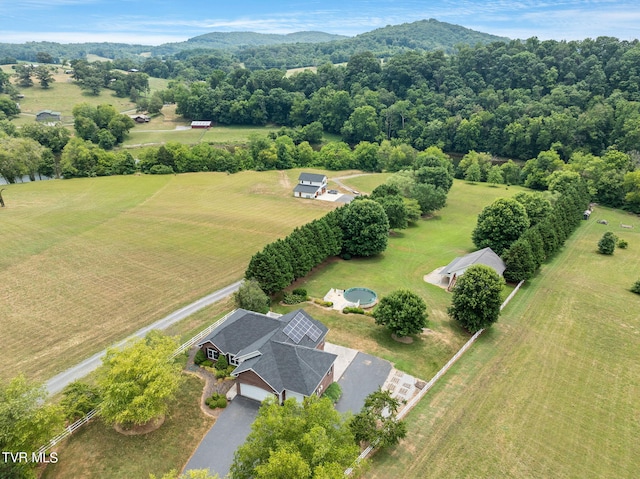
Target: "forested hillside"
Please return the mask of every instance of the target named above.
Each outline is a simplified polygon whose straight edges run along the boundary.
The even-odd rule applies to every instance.
[[[13,63],[17,60],[21,61],[47,63],[59,63],[65,60],[85,58],[87,54],[94,54],[114,60],[126,59],[134,65],[143,63],[146,57],[141,57],[141,52],[161,60],[182,59],[192,55],[213,54],[230,58],[230,62],[243,63],[248,68],[290,68],[317,65],[328,62],[338,63],[346,62],[355,52],[370,51],[379,57],[385,57],[413,49],[422,50],[440,49],[448,53],[453,52],[458,44],[488,43],[494,41],[506,41],[507,39],[475,31],[459,26],[430,19],[401,25],[384,27],[352,38],[320,32],[298,32],[285,35],[265,34],[250,32],[214,32],[192,38],[185,42],[169,43],[158,46],[133,45],[110,43],[91,43],[63,44],[52,42],[29,42],[22,44],[0,43],[0,63]]]

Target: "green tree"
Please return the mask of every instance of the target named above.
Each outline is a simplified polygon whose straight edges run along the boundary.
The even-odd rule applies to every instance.
[[[60,402],[60,406],[63,408],[66,419],[71,422],[78,420],[97,407],[101,401],[100,392],[97,387],[76,380],[65,387],[63,391],[63,398]]]
[[[422,215],[426,215],[443,208],[446,204],[447,195],[446,191],[431,184],[427,183],[416,183],[411,190],[410,197],[416,200],[420,207]]]
[[[159,331],[151,331],[145,338],[134,342],[124,349],[120,350],[113,348],[108,349],[98,373],[98,382],[103,400],[101,404],[100,414],[107,424],[117,423],[126,428],[146,424],[163,416],[167,412],[168,401],[175,395],[182,381],[180,365],[170,358],[178,345],[176,339],[162,335]]]
[[[342,216],[343,244],[343,252],[353,256],[372,256],[381,253],[386,249],[388,241],[389,222],[382,206],[373,200],[365,199],[352,202],[346,208],[346,210]]]
[[[399,289],[382,298],[373,313],[376,324],[385,326],[395,335],[401,337],[407,336],[421,332],[427,325],[427,319],[426,304],[418,295],[409,290],[403,289]]]
[[[361,411],[353,417],[350,423],[350,427],[354,434],[356,440],[360,443],[366,443],[374,445],[379,448],[383,448],[398,444],[399,440],[406,437],[407,431],[406,422],[397,419],[397,413],[401,403],[396,399],[392,397],[389,391],[378,389],[365,398],[365,403]]]
[[[507,162],[500,166],[501,171],[504,177],[504,182],[508,185],[516,185],[520,183],[521,172],[521,168],[512,160],[508,160]]]
[[[379,171],[378,160],[378,145],[367,141],[361,141],[355,148],[353,153],[355,166],[360,170],[374,172]]]
[[[463,275],[458,279],[452,295],[452,303],[448,310],[448,314],[469,332],[474,333],[489,326],[497,321],[500,313],[501,299],[501,294],[504,284],[504,279],[497,274],[495,270],[485,265],[473,265],[467,269]]]
[[[481,170],[480,165],[476,162],[469,165],[465,172],[464,177],[465,180],[471,182],[477,182],[481,181]]]
[[[53,76],[49,67],[43,65],[37,66],[34,71],[34,75],[39,81],[42,88],[45,89],[49,88],[51,83],[52,83],[56,80]]]
[[[6,115],[6,118],[10,119],[16,116],[20,113],[20,109],[15,101],[7,97],[0,97],[0,119],[3,119],[2,114]]]
[[[334,478],[341,477],[344,471],[358,455],[359,451],[348,423],[334,408],[330,399],[318,397],[314,395],[299,402],[294,399],[287,399],[281,407],[275,400],[267,400],[262,405],[245,443],[236,450],[230,476],[234,479],[265,478]],[[283,475],[278,474],[279,467],[283,471]],[[330,470],[333,474],[327,475]]]
[[[431,184],[441,189],[446,192],[449,192],[453,184],[453,177],[445,167],[441,166],[423,166],[414,171],[415,178],[417,183],[424,183]]]
[[[261,313],[265,313],[269,312],[270,302],[269,298],[260,287],[259,283],[255,280],[248,280],[243,283],[233,296],[235,305],[240,308]]]
[[[33,86],[33,82],[32,77],[34,72],[33,68],[29,65],[24,64],[20,64],[16,66],[15,75],[17,79],[17,84],[21,87],[29,87]]]
[[[506,269],[504,273],[504,278],[508,281],[513,282],[517,282],[530,279],[535,272],[536,266],[532,251],[531,246],[527,240],[522,237],[515,241],[503,255],[503,259],[506,265]]]
[[[472,234],[472,239],[477,248],[481,248],[490,247],[496,254],[501,255],[515,241],[526,231],[530,224],[526,210],[523,205],[514,199],[508,198],[499,198],[490,205],[484,208],[478,217],[477,224]]]
[[[631,288],[631,290],[633,293],[640,294],[640,280],[637,280]]]
[[[389,225],[390,229],[404,229],[408,227],[408,217],[406,205],[402,197],[398,195],[393,196],[386,196],[374,199],[383,207],[389,221]]]
[[[372,106],[367,105],[365,106],[357,107],[350,116],[342,128],[341,132],[346,141],[353,144],[363,141],[374,141],[381,132],[378,117],[376,111]]]
[[[521,192],[512,197],[524,206],[530,222],[530,226],[534,226],[551,213],[552,209],[551,203],[539,193],[536,192],[532,193]]]
[[[640,213],[640,170],[627,173],[624,177],[623,185],[625,193],[625,208],[635,213]]]
[[[489,171],[487,177],[487,182],[494,185],[502,184],[505,182],[503,176],[503,172],[500,166],[494,164]]]
[[[609,231],[610,232],[605,232],[601,238],[598,242],[598,253],[606,255],[613,255],[616,245],[617,241],[617,237],[614,233]]]
[[[63,420],[62,410],[59,406],[45,403],[47,396],[45,386],[29,382],[24,376],[20,375],[5,383],[0,384],[0,450],[13,452],[26,451],[36,451],[62,430]]]

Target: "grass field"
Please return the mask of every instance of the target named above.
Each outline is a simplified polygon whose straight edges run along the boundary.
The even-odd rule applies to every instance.
[[[106,426],[100,421],[95,421],[83,427],[66,441],[60,449],[57,464],[48,465],[43,474],[42,479],[94,478],[98,479],[148,478],[151,472],[159,478],[171,469],[181,470],[193,451],[184,444],[194,445],[198,443],[215,420],[203,414],[199,407],[203,384],[199,379],[189,376],[180,390],[163,425],[157,430],[145,435],[137,436],[124,436],[116,432],[112,427]]]
[[[168,142],[178,142],[188,144],[195,144],[202,142],[225,144],[247,144],[249,135],[255,133],[265,135],[272,131],[276,131],[279,127],[223,126],[216,126],[209,129],[197,129],[175,130],[176,126],[188,126],[190,122],[163,122],[159,117],[146,124],[132,129],[122,146],[126,148],[143,145],[156,145]]]
[[[311,313],[330,327],[329,341],[362,350],[389,360],[400,369],[424,379],[430,379],[469,337],[445,312],[451,301],[451,295],[439,287],[426,283],[422,277],[439,267],[446,265],[457,256],[463,255],[475,249],[471,240],[471,232],[475,224],[475,218],[482,208],[498,197],[510,196],[522,190],[518,188],[492,188],[485,184],[474,185],[456,181],[450,193],[447,206],[433,218],[422,220],[415,226],[398,232],[391,236],[387,250],[376,258],[332,261],[300,282],[312,297],[321,298],[332,288],[345,289],[358,286],[370,287],[381,297],[399,288],[407,288],[421,295],[427,302],[431,332],[419,336],[410,346],[393,341],[386,329],[375,325],[373,319],[357,315],[346,315],[330,312],[318,307],[312,308]],[[342,181],[362,192],[369,192],[388,177],[383,174],[350,178]]]
[[[300,170],[285,172],[246,172],[230,175],[214,173],[161,176],[113,177],[43,182],[9,185],[3,194],[7,207],[1,210],[3,248],[0,257],[0,290],[3,345],[0,357],[0,377],[5,379],[21,372],[38,379],[45,379],[184,305],[240,278],[251,256],[265,244],[287,234],[296,226],[321,216],[334,207],[331,203],[295,199],[290,195]]]
[[[531,478],[637,478],[640,463],[640,297],[629,292],[630,287],[640,276],[640,219],[615,211],[598,208],[592,217],[609,219],[609,227],[585,221],[562,250],[515,298],[497,324],[488,331],[408,417],[409,434],[399,447],[376,455],[368,478],[482,477]],[[629,241],[629,250],[616,250],[614,257],[596,254],[596,243],[606,229]],[[633,224],[633,230],[619,228],[620,223]]]
[[[64,68],[53,65],[56,69],[53,75],[55,80],[48,89],[42,89],[38,81],[34,78],[34,86],[26,88],[20,87],[20,93],[25,94],[24,98],[19,100],[21,111],[21,115],[12,121],[18,125],[26,124],[35,121],[35,113],[47,109],[61,112],[63,124],[73,124],[72,109],[76,104],[85,102],[95,106],[106,103],[113,105],[120,112],[135,110],[135,103],[128,98],[118,98],[112,90],[103,89],[99,95],[95,96],[83,91],[72,79],[70,75],[64,73]],[[150,93],[167,87],[169,81],[165,79],[149,78]],[[10,65],[5,65],[1,68],[8,73],[14,73]]]

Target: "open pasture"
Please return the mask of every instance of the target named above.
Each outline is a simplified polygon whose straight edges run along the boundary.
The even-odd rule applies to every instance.
[[[367,476],[372,478],[481,477],[525,478],[555,477],[572,478],[635,478],[640,466],[640,297],[628,290],[640,276],[640,219],[618,211],[598,207],[590,220],[583,223],[558,254],[516,296],[496,325],[489,330],[425,398],[408,417],[409,434],[399,447],[378,453]],[[617,249],[612,257],[596,254],[596,243],[607,229],[629,241],[628,250]],[[608,219],[609,226],[596,224],[598,218]],[[633,225],[634,229],[622,229],[620,223]]]
[[[265,244],[290,233],[293,228],[321,216],[334,207],[332,203],[295,199],[291,192],[300,170],[284,172],[209,173],[162,176],[134,176],[48,181],[11,185],[2,193],[8,206],[0,211],[3,244],[0,259],[0,319],[3,341],[0,357],[0,377],[6,379],[22,371],[30,377],[43,380],[192,301],[241,278],[251,256]]]

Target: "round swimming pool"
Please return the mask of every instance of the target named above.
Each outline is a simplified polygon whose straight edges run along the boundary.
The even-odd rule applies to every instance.
[[[377,296],[375,292],[370,289],[362,287],[356,287],[345,290],[344,294],[344,298],[348,301],[354,303],[359,302],[360,307],[365,308],[373,306],[377,300]]]

